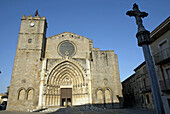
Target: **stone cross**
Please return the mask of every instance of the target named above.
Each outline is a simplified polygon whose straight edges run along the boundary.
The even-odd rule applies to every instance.
[[[133,6],[133,10],[128,11],[126,14],[130,16],[130,17],[133,16],[136,18],[136,23],[138,26],[138,32],[143,31],[145,31],[145,29],[142,23],[142,19],[140,19],[148,16],[148,13],[145,12],[141,12],[139,9],[137,4],[135,3]]]
[[[68,50],[67,52],[66,50],[65,55],[68,56],[69,54]]]
[[[154,65],[150,51],[149,46],[150,39],[150,35],[149,31],[147,31],[144,27],[142,23],[142,19],[140,18],[143,18],[147,16],[149,14],[145,12],[141,12],[138,8],[138,5],[135,3],[133,6],[133,10],[127,12],[126,14],[130,16],[134,16],[136,19],[136,23],[138,26],[138,34],[137,32],[136,36],[138,40],[138,45],[141,46],[142,46],[145,59],[148,73],[149,78],[150,82],[150,84],[152,92],[154,103],[157,114],[164,114],[164,111],[161,97],[157,79],[154,67]]]

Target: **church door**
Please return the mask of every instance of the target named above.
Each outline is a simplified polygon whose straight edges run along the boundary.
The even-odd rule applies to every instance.
[[[61,97],[60,101],[60,105],[63,106],[71,106],[72,104],[72,88],[61,88],[61,92],[60,99]]]

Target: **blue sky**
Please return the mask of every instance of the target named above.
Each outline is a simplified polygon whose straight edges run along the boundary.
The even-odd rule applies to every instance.
[[[140,64],[144,61],[143,53],[141,48],[137,46],[137,41],[136,37],[137,27],[134,18],[126,16],[127,11],[132,9],[134,3],[138,4],[141,11],[146,11],[150,15],[144,19],[144,25],[147,30],[152,31],[169,16],[170,6],[170,0],[0,0],[0,16],[1,14],[0,23],[0,69],[2,73],[0,75],[0,93],[4,93],[6,91],[6,87],[10,85],[10,83],[15,54],[18,38],[20,28],[21,18],[23,14],[26,16],[33,15],[38,8],[40,16],[44,16],[47,18],[48,26],[47,33],[47,37],[55,35],[63,32],[68,31],[87,37],[93,40],[94,46],[95,48],[99,48],[102,50],[114,50],[118,57],[121,82],[135,72],[133,70]]]

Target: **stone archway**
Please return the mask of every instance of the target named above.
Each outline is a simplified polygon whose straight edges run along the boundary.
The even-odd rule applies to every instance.
[[[104,102],[103,91],[102,90],[98,90],[97,93],[97,103],[99,104],[103,104]]]
[[[105,103],[108,104],[112,103],[112,93],[110,89],[108,88],[106,89],[105,90]]]
[[[67,101],[71,101],[71,104],[74,105],[79,105],[81,99],[82,100],[84,98],[88,98],[88,94],[84,94],[87,92],[83,91],[86,87],[84,74],[80,66],[75,63],[71,61],[66,60],[59,63],[52,69],[46,83],[45,105],[48,106],[58,106],[62,105],[62,89],[65,88],[65,89],[70,88],[72,96],[70,96],[67,98],[66,99]],[[83,103],[82,101],[81,103]]]

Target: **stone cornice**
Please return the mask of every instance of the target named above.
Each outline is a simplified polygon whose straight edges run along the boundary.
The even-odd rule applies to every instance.
[[[152,42],[159,38],[159,37],[167,31],[170,30],[170,16],[156,28],[150,33],[150,37],[152,41]]]

